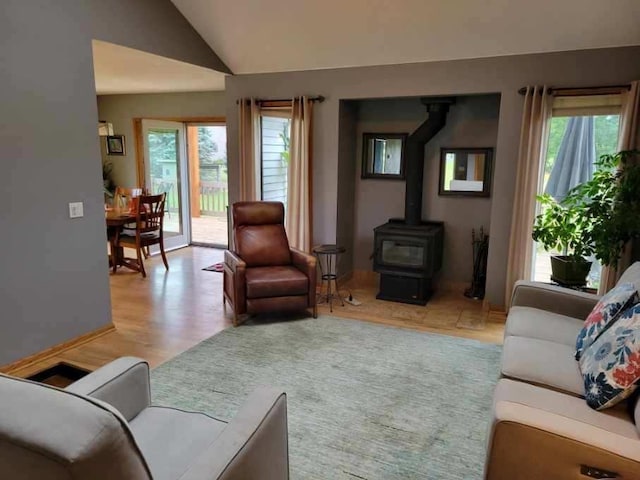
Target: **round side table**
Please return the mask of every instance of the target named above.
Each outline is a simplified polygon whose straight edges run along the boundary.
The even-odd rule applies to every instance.
[[[332,312],[333,299],[338,298],[344,307],[344,301],[339,293],[337,281],[337,266],[339,255],[343,254],[346,250],[345,248],[334,244],[325,244],[323,245],[315,246],[312,251],[317,257],[321,275],[321,284],[320,293],[317,299],[317,303],[328,303],[330,308],[330,312]],[[335,288],[332,292],[332,282],[334,283]],[[326,287],[326,293],[323,293],[323,287]]]

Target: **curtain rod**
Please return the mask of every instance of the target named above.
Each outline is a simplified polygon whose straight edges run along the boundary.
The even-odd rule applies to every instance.
[[[564,91],[566,95],[594,95],[608,93],[616,93],[616,91],[630,90],[631,86],[630,84],[624,84],[620,85],[602,86],[583,87],[561,88],[548,88],[549,94],[559,94]],[[518,93],[522,95],[526,94],[527,87],[523,87],[518,90]]]
[[[277,102],[290,102],[293,100],[290,98],[286,99],[255,99],[256,103]],[[317,95],[319,96],[315,96],[307,97],[309,101],[321,103],[325,100],[325,97],[321,95]],[[236,100],[236,104],[239,104],[240,100]]]

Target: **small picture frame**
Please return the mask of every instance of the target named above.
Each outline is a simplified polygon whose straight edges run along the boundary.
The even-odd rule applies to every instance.
[[[106,149],[107,155],[116,155],[123,156],[126,154],[125,139],[124,135],[111,135],[106,137]]]

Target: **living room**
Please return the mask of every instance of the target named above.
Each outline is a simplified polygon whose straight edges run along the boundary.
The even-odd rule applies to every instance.
[[[109,415],[104,421],[135,446],[121,470],[93,469],[87,456],[70,478],[178,478],[206,447],[215,447],[191,474],[223,478],[370,478],[518,478],[640,478],[640,440],[633,418],[635,380],[614,408],[596,412],[572,350],[584,322],[603,294],[638,282],[633,269],[620,281],[623,271],[637,259],[634,249],[610,251],[599,235],[567,239],[537,218],[540,169],[545,160],[551,118],[562,116],[619,116],[619,139],[610,155],[638,148],[637,92],[640,69],[639,5],[623,1],[616,9],[596,2],[542,3],[534,12],[517,3],[483,9],[431,3],[407,6],[334,4],[330,29],[322,21],[330,7],[285,1],[270,10],[255,2],[190,1],[28,2],[9,0],[2,6],[2,136],[8,175],[3,178],[2,227],[5,237],[1,278],[4,310],[0,348],[1,371],[23,378],[60,362],[91,372],[63,391],[2,376],[0,443],[19,455],[41,446],[16,419],[31,415],[51,432],[66,431],[46,409],[19,410],[65,396]],[[167,251],[168,271],[157,254],[143,259],[148,275],[107,268],[104,189],[100,167],[106,145],[95,129],[100,120],[111,122],[126,141],[127,155],[107,158],[117,165],[116,183],[129,187],[145,187],[134,128],[137,118],[203,125],[225,117],[229,216],[249,223],[230,223],[232,258],[219,249],[190,247]],[[233,232],[254,222],[232,206],[239,201],[266,199],[247,190],[247,138],[242,107],[256,103],[277,117],[279,107],[313,98],[311,120],[291,135],[291,166],[306,155],[307,183],[282,214],[270,210],[264,215],[285,226],[289,244],[306,251],[286,258],[311,272],[294,301],[308,308],[307,314],[262,313],[246,316],[253,306],[266,309],[264,298],[249,298],[244,312],[236,289],[244,263]],[[130,106],[131,92],[96,98],[95,40],[221,74],[225,91],[162,92],[183,112]],[[416,229],[424,222],[444,222],[441,267],[431,275],[380,281],[373,228],[417,215]],[[624,262],[599,274],[598,295],[550,284],[513,284],[535,279],[533,234],[554,255],[588,243],[583,256]],[[443,195],[444,149],[484,149],[486,195]],[[406,135],[405,178],[367,178],[363,174],[366,134]],[[318,245],[343,246],[335,272],[340,289],[332,307],[322,303],[312,318],[322,280],[312,248]],[[43,466],[34,459],[16,463],[0,452],[0,476],[54,478],[74,454],[53,447],[59,466]],[[374,299],[386,285],[397,295],[414,287],[426,306]],[[481,230],[490,235],[476,279],[472,234]],[[171,421],[179,438],[201,435],[193,451],[163,439]],[[165,405],[211,416],[165,419],[156,405]],[[609,321],[625,322],[637,299],[631,290]],[[94,396],[111,407],[90,400],[101,383],[121,374],[128,384]],[[445,119],[428,139],[411,136],[440,115]],[[428,318],[450,319],[453,309],[458,315],[448,328],[429,323]],[[69,204],[82,202],[82,217],[69,219]],[[597,98],[596,104],[566,104],[568,97]],[[540,355],[556,366],[556,377],[538,364]],[[462,293],[476,280],[481,284],[473,300]],[[593,179],[607,178],[592,160]],[[260,251],[258,265],[275,253]],[[636,236],[625,232],[615,247]],[[72,412],[61,405],[60,423]],[[227,273],[201,269],[219,264]],[[350,297],[363,304],[341,306]],[[251,444],[244,424],[256,434]],[[22,446],[11,444],[16,431]],[[616,330],[601,328],[596,337]]]

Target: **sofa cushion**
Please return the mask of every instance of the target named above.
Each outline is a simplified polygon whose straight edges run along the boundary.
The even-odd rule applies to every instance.
[[[585,321],[583,327],[579,333],[576,342],[575,359],[579,360],[584,350],[590,346],[609,326],[613,324],[623,311],[629,306],[638,302],[638,297],[636,287],[631,283],[620,283],[600,299]]]
[[[578,364],[573,357],[573,346],[543,340],[516,336],[508,336],[504,343],[502,359],[502,376],[552,388],[578,396],[583,396],[583,383]]]
[[[526,427],[530,426],[541,432],[545,432],[559,436],[569,441],[568,448],[577,453],[586,446],[612,453],[619,456],[640,461],[640,437],[624,405],[602,412],[597,412],[589,408],[582,399],[574,397],[544,388],[539,388],[525,383],[502,379],[497,384],[494,397],[494,429],[498,422]],[[568,475],[547,475],[538,477],[529,475],[522,478],[564,479],[569,478],[578,479],[577,472],[581,462],[576,462]],[[575,455],[571,454],[559,459],[545,458],[545,461],[567,461],[576,460]],[[520,464],[516,467],[518,474],[527,471],[523,466],[522,456],[512,460]],[[594,450],[583,452],[582,460],[588,460],[588,457],[594,458]],[[523,437],[511,439],[519,445],[526,436],[526,431],[521,431]],[[535,455],[535,459],[540,460],[544,457]],[[532,458],[531,451],[524,454]],[[491,478],[517,478],[512,476]],[[630,475],[623,478],[638,478]],[[588,461],[583,463],[595,465]],[[607,469],[604,464],[599,465]]]
[[[505,337],[512,335],[551,341],[564,344],[573,347],[577,336],[584,324],[583,320],[578,319],[540,309],[529,307],[514,306],[510,309],[505,328]]]
[[[629,266],[625,271],[619,280],[618,279],[617,285],[624,283],[633,283],[637,291],[640,291],[640,262],[636,262]]]
[[[596,341],[584,351],[579,363],[584,380],[585,397],[588,405],[593,408],[599,410],[611,407],[628,397],[638,388],[636,384],[640,379],[640,305],[636,305],[624,311],[612,326],[602,333]]]
[[[271,266],[269,267],[262,267],[246,268],[246,275],[247,298],[251,299],[298,295],[305,295],[308,293],[309,281],[306,275],[296,268],[292,266]]]
[[[130,424],[130,428],[149,466],[155,480],[174,480],[182,477],[187,468],[194,463],[195,459],[211,445],[226,427],[226,423],[214,419],[204,414],[186,412],[172,408],[156,407],[150,407],[141,412]]]

